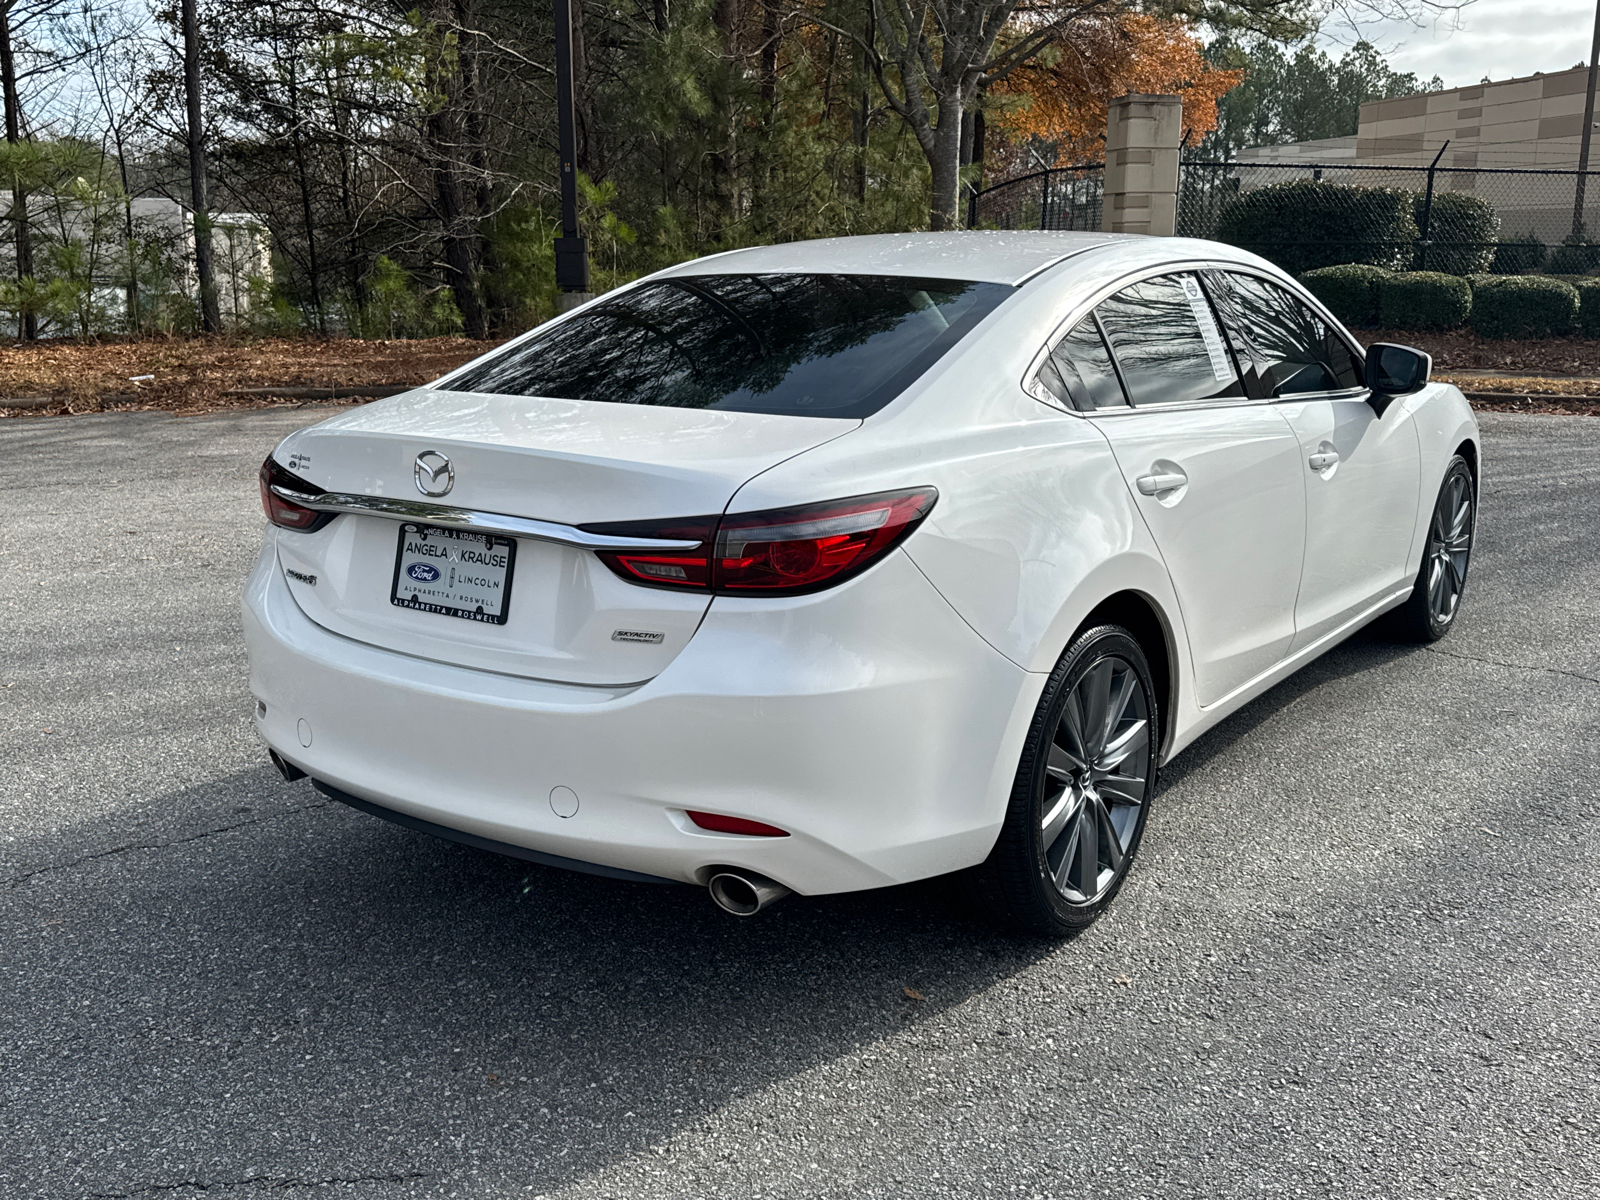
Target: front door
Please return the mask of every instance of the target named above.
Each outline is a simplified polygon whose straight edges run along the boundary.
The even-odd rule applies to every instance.
[[[1306,549],[1297,605],[1293,652],[1311,644],[1405,584],[1407,555],[1413,538],[1419,481],[1419,447],[1415,427],[1402,405],[1391,405],[1381,417],[1367,401],[1358,358],[1339,332],[1289,291],[1259,276],[1229,272],[1223,283],[1238,320],[1234,341],[1247,347],[1254,364],[1258,388],[1276,399],[1275,407],[1297,434],[1306,489]]]
[[[1293,612],[1301,574],[1306,499],[1299,439],[1275,406],[1248,399],[1233,355],[1194,274],[1171,274],[1141,281],[1104,300],[1094,312],[1113,350],[1128,406],[1096,409],[1096,423],[1108,439],[1136,502],[1164,558],[1181,606],[1189,638],[1196,695],[1202,706],[1218,702],[1276,665],[1287,655],[1294,635]]]

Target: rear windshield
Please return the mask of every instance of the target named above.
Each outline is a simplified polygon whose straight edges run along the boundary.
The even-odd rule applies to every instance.
[[[832,417],[863,417],[876,411],[909,386],[1015,289],[1006,285],[886,276],[802,274],[675,277],[623,291],[470,368],[447,382],[451,390],[634,404]]]

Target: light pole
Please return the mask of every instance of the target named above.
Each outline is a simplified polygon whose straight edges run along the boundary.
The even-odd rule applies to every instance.
[[[590,275],[586,241],[581,235],[579,226],[576,172],[576,138],[573,81],[571,0],[553,0],[556,61],[556,97],[560,170],[561,234],[554,242],[556,283],[559,290],[558,311],[565,311],[589,298]]]
[[[1576,184],[1572,234],[1574,241],[1583,238],[1585,234],[1584,209],[1585,205],[1586,179],[1593,130],[1597,77],[1597,69],[1600,65],[1600,0],[1597,0],[1596,17],[1590,55],[1585,108],[1581,136],[1578,174]]]

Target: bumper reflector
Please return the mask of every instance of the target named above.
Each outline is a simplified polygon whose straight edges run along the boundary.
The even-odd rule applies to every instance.
[[[738,817],[704,812],[688,811],[687,815],[696,826],[710,831],[764,837],[789,837],[788,831],[763,823]]]

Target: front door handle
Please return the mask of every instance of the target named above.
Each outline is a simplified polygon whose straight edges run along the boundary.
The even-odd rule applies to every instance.
[[[1188,482],[1186,475],[1179,473],[1161,473],[1142,476],[1136,480],[1136,486],[1141,493],[1147,496],[1155,496],[1161,493],[1171,491],[1183,486]]]
[[[1311,470],[1320,472],[1340,462],[1340,455],[1335,449],[1334,450],[1320,451],[1309,456],[1308,462]]]

